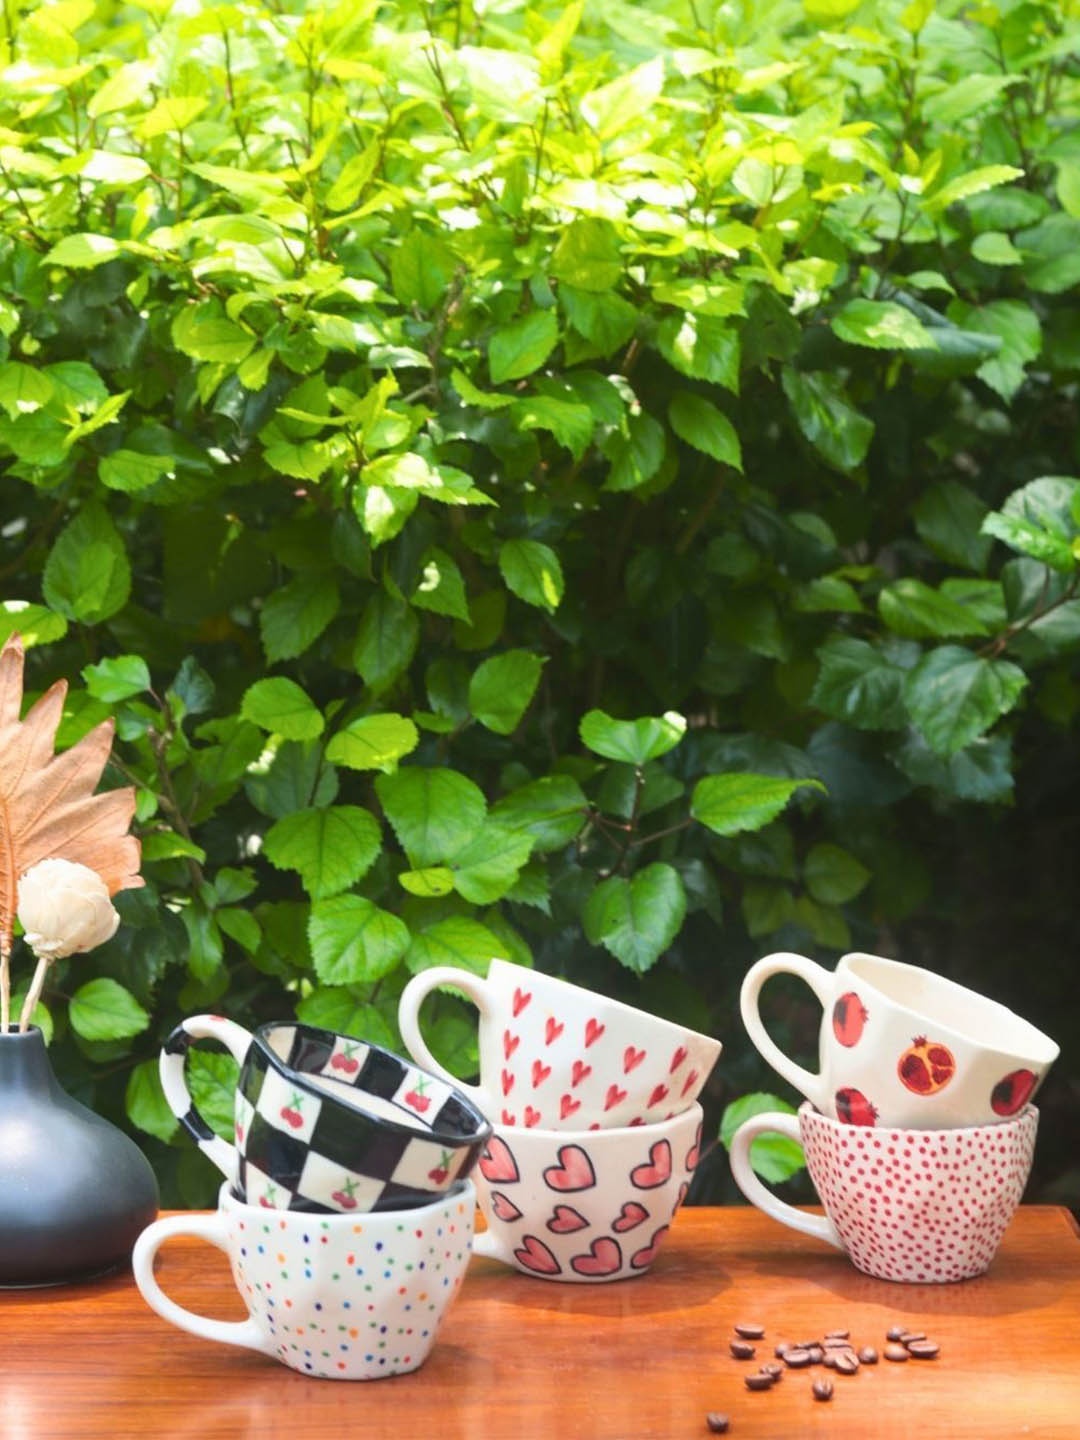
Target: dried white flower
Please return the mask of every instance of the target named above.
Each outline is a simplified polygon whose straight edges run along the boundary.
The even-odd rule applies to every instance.
[[[25,941],[39,960],[48,963],[75,953],[91,950],[113,936],[121,919],[113,906],[105,883],[95,871],[84,865],[53,857],[40,862],[24,872],[18,883],[17,915],[25,933]]]

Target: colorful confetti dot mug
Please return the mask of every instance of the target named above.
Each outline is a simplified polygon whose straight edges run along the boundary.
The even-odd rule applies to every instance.
[[[729,1150],[733,1177],[747,1198],[772,1218],[843,1250],[858,1270],[880,1279],[913,1283],[940,1283],[972,1278],[988,1269],[1022,1196],[1032,1164],[1038,1121],[1037,1108],[1028,1105],[1014,1118],[989,1125],[930,1131],[883,1127],[871,1130],[823,1116],[805,1102],[796,1115],[771,1112],[750,1118],[735,1133]],[[777,1133],[803,1145],[809,1174],[825,1208],[824,1217],[795,1207],[774,1196],[751,1168],[750,1149],[756,1137]]]
[[[1016,1116],[1033,1096],[1060,1049],[1052,1040],[1005,1006],[922,968],[867,954],[846,954],[833,972],[798,954],[776,953],[757,962],[747,973],[741,988],[741,1014],[749,1036],[766,1060],[822,1113],[854,1125],[938,1129],[995,1123]],[[759,1011],[760,991],[769,978],[785,973],[803,979],[824,1007],[819,1039],[819,1072],[809,1072],[785,1054],[766,1032]]]
[[[159,1059],[162,1084],[168,1104],[211,1161],[222,1171],[243,1200],[266,1208],[352,1213],[412,1207],[448,1190],[471,1171],[492,1128],[484,1116],[459,1090],[393,1053],[346,1035],[292,1022],[264,1024],[253,1033],[219,1015],[201,1015],[185,1019],[166,1040]],[[184,1060],[192,1042],[200,1037],[220,1041],[240,1064],[234,1110],[234,1145],[219,1137],[200,1114],[189,1092]]]
[[[174,1216],[156,1221],[141,1233],[131,1258],[136,1285],[149,1306],[168,1322],[202,1339],[262,1352],[306,1376],[368,1381],[414,1370],[425,1362],[470,1261],[476,1208],[474,1185],[467,1179],[427,1206],[360,1216],[273,1211],[241,1202],[223,1184],[216,1213]],[[178,1304],[164,1293],[154,1275],[154,1257],[165,1242],[180,1235],[204,1240],[229,1257],[235,1284],[250,1314],[243,1322],[226,1321],[203,1316]]]

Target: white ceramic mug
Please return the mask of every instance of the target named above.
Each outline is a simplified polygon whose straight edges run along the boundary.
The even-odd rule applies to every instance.
[[[475,1187],[468,1179],[430,1204],[413,1209],[352,1215],[270,1211],[239,1201],[224,1183],[216,1213],[173,1216],[154,1222],[138,1237],[132,1259],[135,1282],[147,1303],[168,1322],[200,1338],[258,1351],[307,1376],[335,1379],[369,1380],[416,1370],[427,1357],[470,1261],[475,1218]],[[237,1288],[250,1314],[246,1321],[215,1320],[182,1307],[164,1293],[153,1274],[154,1259],[161,1245],[175,1236],[190,1236],[215,1246],[228,1256]]]
[[[780,952],[758,961],[745,976],[740,999],[742,1018],[751,1040],[773,1068],[823,1113],[847,1123],[932,1130],[994,1123],[1017,1115],[1031,1099],[1060,1049],[1052,1040],[1003,1005],[924,969],[868,954],[854,953],[843,956],[833,973],[801,955]],[[759,995],[767,979],[780,973],[798,976],[812,989],[824,1008],[819,1040],[819,1072],[808,1071],[783,1052],[766,1032],[759,1011]]]
[[[684,1111],[695,1103],[722,1048],[719,1041],[561,979],[495,958],[485,978],[455,967],[434,967],[418,973],[403,990],[399,1006],[399,1025],[406,1049],[419,1064],[457,1086],[498,1126],[551,1129],[621,1128],[634,1123],[650,1123]],[[465,1085],[439,1065],[423,1038],[419,1023],[420,1005],[433,988],[451,986],[465,994],[479,1010],[480,1085]]]
[[[575,1283],[607,1282],[645,1274],[651,1266],[685,1195],[699,1156],[703,1109],[696,1103],[678,1115],[658,1124],[574,1132],[504,1127],[495,1131],[480,1159],[475,1177],[479,1202],[488,1228],[476,1238],[475,1253],[500,1260],[536,1278]]]
[[[1036,1107],[1028,1106],[1014,1118],[990,1125],[935,1131],[889,1128],[870,1130],[821,1115],[805,1102],[796,1116],[775,1112],[749,1118],[735,1133],[729,1150],[733,1176],[747,1198],[772,1218],[844,1251],[858,1270],[880,1279],[913,1283],[939,1283],[971,1278],[986,1271],[1020,1202],[1032,1164],[1038,1120]],[[752,1169],[749,1151],[756,1137],[777,1133],[803,1145],[808,1171],[825,1209],[824,1217],[792,1206],[774,1196]]]

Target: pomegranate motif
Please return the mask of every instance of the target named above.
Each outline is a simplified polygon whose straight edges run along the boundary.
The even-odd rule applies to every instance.
[[[1003,1077],[994,1087],[991,1097],[991,1107],[996,1114],[1002,1116],[1012,1116],[1019,1112],[1028,1101],[1038,1082],[1038,1077],[1028,1069],[1019,1069]]]
[[[956,1072],[956,1062],[950,1050],[939,1043],[928,1041],[925,1036],[915,1036],[911,1047],[902,1054],[898,1063],[898,1075],[905,1087],[918,1095],[929,1095],[937,1092],[950,1082]]]
[[[862,1092],[853,1087],[844,1087],[837,1091],[835,1097],[836,1110],[838,1119],[844,1124],[871,1126],[875,1125],[878,1113],[876,1109]]]
[[[832,1014],[833,1031],[838,1042],[845,1047],[854,1047],[861,1037],[868,1014],[859,997],[855,992],[849,991],[839,997],[835,1003]]]

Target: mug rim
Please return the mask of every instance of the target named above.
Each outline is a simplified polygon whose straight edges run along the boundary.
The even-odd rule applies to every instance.
[[[257,1044],[272,1066],[308,1095],[365,1115],[391,1133],[428,1140],[456,1150],[486,1142],[493,1130],[492,1122],[476,1104],[456,1086],[401,1055],[362,1038],[299,1021],[281,1020],[263,1022],[252,1032],[252,1044]],[[326,1039],[339,1038],[354,1041],[379,1055],[403,1064],[419,1073],[448,1087],[461,1108],[476,1125],[468,1134],[460,1134],[414,1124],[374,1112],[362,1104],[352,1104],[336,1096],[334,1092],[314,1083],[307,1074],[287,1064],[266,1040],[266,1033],[275,1029],[295,1029]],[[361,1099],[368,1094],[366,1090],[349,1087]],[[344,1083],[326,1076],[332,1086]]]
[[[422,1204],[400,1209],[379,1209],[364,1211],[337,1211],[315,1212],[257,1205],[241,1199],[234,1192],[234,1181],[227,1178],[223,1180],[218,1192],[218,1210],[224,1212],[243,1212],[262,1219],[273,1217],[306,1226],[320,1226],[327,1221],[332,1228],[345,1225],[365,1228],[377,1221],[380,1227],[392,1223],[399,1224],[412,1217],[461,1200],[476,1202],[476,1187],[470,1175],[456,1180],[444,1191],[431,1193],[430,1199]]]
[[[857,951],[844,954],[837,965],[836,974],[843,968],[899,1012],[911,1017],[917,1028],[932,1020],[937,1032],[984,1052],[1048,1067],[1059,1057],[1061,1047],[1050,1037],[1006,1005],[934,971],[887,957]],[[1019,1032],[1019,1037],[1030,1044],[1030,1049],[1023,1051],[1012,1046],[1004,1047],[986,1043],[975,1034],[921,1013],[893,995],[873,978],[875,968],[896,974],[918,976],[921,983],[931,985],[956,1000],[961,1000],[976,1012],[972,1019],[976,1022],[983,1017],[1006,1023]]]
[[[1038,1123],[1040,1113],[1037,1106],[1029,1102],[1016,1115],[993,1122],[985,1122],[969,1125],[917,1129],[889,1124],[859,1125],[841,1121],[817,1109],[810,1100],[803,1100],[795,1114],[800,1126],[821,1124],[824,1128],[836,1131],[880,1138],[887,1135],[923,1137],[945,1134],[952,1136],[985,1136]]]
[[[703,1107],[700,1101],[696,1100],[684,1109],[662,1120],[646,1124],[594,1129],[557,1129],[516,1125],[493,1125],[493,1131],[498,1136],[533,1137],[563,1144],[579,1144],[594,1143],[599,1137],[611,1137],[621,1139],[632,1137],[657,1136],[657,1132],[665,1133],[675,1128],[678,1122],[693,1117],[703,1121]]]
[[[597,1004],[601,1004],[618,1014],[641,1017],[662,1030],[682,1038],[692,1038],[714,1048],[713,1065],[722,1051],[723,1042],[714,1037],[652,1012],[561,977],[533,968],[523,966],[499,956],[490,958],[486,978],[490,979],[493,970],[497,965],[500,969],[527,976],[538,977],[545,983],[565,991],[570,991],[591,997]]]

